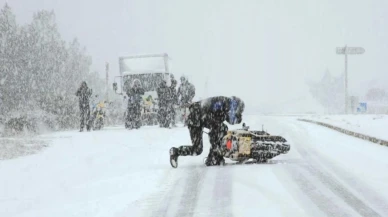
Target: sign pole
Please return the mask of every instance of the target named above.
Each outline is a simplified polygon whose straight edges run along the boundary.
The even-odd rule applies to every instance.
[[[347,65],[348,65],[347,62],[348,62],[347,53],[345,53],[345,114],[348,114],[348,80]]]
[[[109,96],[108,91],[109,85],[108,87],[109,72],[109,64],[110,63],[106,62],[106,100],[109,101]]]
[[[348,54],[363,54],[365,51],[365,49],[361,47],[347,47],[347,45],[344,46],[346,47],[337,47],[336,53],[338,54],[345,55],[345,70],[344,75],[345,73],[345,79],[344,83],[345,87],[345,109],[344,107],[345,114],[348,114],[348,71],[347,73],[348,69]]]

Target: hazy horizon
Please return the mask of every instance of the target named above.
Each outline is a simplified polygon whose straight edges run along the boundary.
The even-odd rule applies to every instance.
[[[92,71],[97,70],[105,77],[105,61],[110,62],[110,84],[114,76],[119,75],[118,66],[118,58],[122,55],[153,53],[168,53],[171,58],[171,69],[178,79],[181,74],[189,75],[191,81],[196,87],[198,97],[205,96],[204,82],[209,79],[208,95],[237,95],[244,99],[249,108],[275,105],[293,110],[315,110],[318,104],[311,98],[305,81],[319,80],[327,69],[334,75],[340,75],[344,69],[344,55],[336,55],[336,47],[347,45],[364,47],[366,51],[363,55],[351,55],[348,60],[349,90],[351,94],[363,94],[369,81],[378,81],[380,86],[388,82],[387,70],[388,66],[385,56],[388,34],[388,15],[383,13],[388,11],[388,2],[375,0],[366,2],[344,1],[332,3],[328,1],[260,1],[207,1],[203,0],[187,2],[168,0],[162,1],[138,0],[113,0],[108,2],[87,0],[80,1],[16,0],[8,1],[0,0],[2,8],[6,1],[16,16],[19,24],[31,22],[33,13],[43,9],[55,11],[57,24],[62,37],[68,41],[76,37],[93,58]]]

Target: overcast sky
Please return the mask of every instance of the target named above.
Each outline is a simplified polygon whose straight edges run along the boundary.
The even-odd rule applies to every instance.
[[[189,75],[191,81],[197,87],[197,96],[204,96],[204,84],[207,77],[209,81],[208,95],[236,95],[241,97],[251,106],[270,105],[289,106],[289,103],[309,96],[305,81],[320,79],[326,69],[336,76],[344,71],[344,57],[336,54],[336,47],[346,45],[364,47],[366,51],[363,55],[349,57],[349,85],[351,93],[360,93],[369,81],[376,80],[381,84],[388,84],[388,63],[387,59],[388,47],[388,1],[384,0],[345,0],[341,1],[327,0],[245,0],[241,1],[233,0],[113,0],[0,0],[3,6],[7,1],[21,23],[31,22],[33,12],[43,9],[55,11],[60,32],[67,41],[77,36],[82,45],[86,46],[89,53],[93,58],[93,70],[101,71],[103,77],[105,60],[110,63],[112,76],[118,74],[118,57],[122,55],[152,53],[167,53],[171,56],[172,72],[178,77],[182,74]],[[315,103],[311,101],[301,103],[309,107]]]

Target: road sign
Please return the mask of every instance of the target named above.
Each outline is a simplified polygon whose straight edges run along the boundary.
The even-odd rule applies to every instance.
[[[361,113],[365,113],[367,110],[367,103],[363,102],[361,103],[359,103],[359,107],[357,109],[358,112]]]
[[[345,114],[349,113],[348,112],[348,84],[347,65],[347,58],[348,54],[363,54],[365,51],[365,49],[361,47],[350,47],[344,46],[346,47],[337,47],[336,52],[338,54],[343,54],[345,57]]]
[[[365,51],[365,49],[361,47],[337,47],[336,52],[338,54],[363,54]]]

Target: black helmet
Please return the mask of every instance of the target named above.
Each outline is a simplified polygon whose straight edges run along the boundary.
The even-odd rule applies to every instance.
[[[229,102],[229,109],[227,122],[230,124],[240,124],[242,121],[242,113],[244,112],[245,106],[244,102],[239,98],[234,96],[231,96]]]

